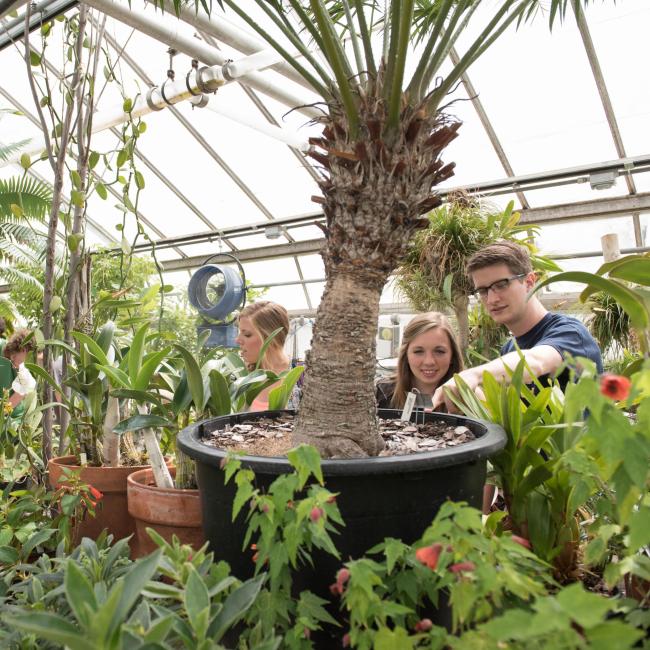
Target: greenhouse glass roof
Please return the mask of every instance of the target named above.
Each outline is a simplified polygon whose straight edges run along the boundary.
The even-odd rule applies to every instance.
[[[571,14],[550,33],[546,16],[507,32],[472,68],[455,91],[449,111],[464,122],[458,138],[446,149],[445,162],[456,161],[456,173],[440,190],[466,186],[502,208],[512,199],[526,221],[543,225],[538,243],[543,253],[558,255],[565,270],[598,268],[601,234],[617,232],[622,249],[647,249],[650,206],[650,86],[646,62],[650,59],[650,5],[643,0],[591,3],[580,21]],[[267,296],[298,313],[316,308],[323,288],[324,269],[318,254],[321,232],[314,222],[321,216],[311,196],[318,193],[312,161],[303,155],[304,144],[320,130],[309,122],[312,113],[295,107],[312,105],[319,98],[285,74],[285,69],[264,69],[221,87],[204,108],[195,108],[187,101],[143,116],[148,128],[139,141],[138,164],[146,182],[138,207],[140,224],[153,242],[169,283],[185,285],[192,270],[219,252],[234,254],[243,261],[248,280],[254,285],[269,286]],[[194,56],[207,66],[223,60],[239,61],[263,47],[233,13],[223,15],[215,2],[212,18],[180,20],[139,0],[130,12],[126,1],[91,0],[93,24],[100,25],[106,12],[106,45],[128,97],[144,96],[149,88],[164,83],[170,63],[169,46],[178,51],[171,62],[178,81],[185,78]],[[43,146],[25,69],[21,36],[11,30],[14,19],[7,15],[0,30],[0,107],[22,113],[0,113],[0,143],[30,140],[24,149],[37,156]],[[111,194],[105,201],[95,194],[88,199],[88,241],[95,246],[119,246],[123,234],[115,228],[123,219]],[[123,99],[115,85],[109,84],[101,92],[95,123],[120,115]],[[150,246],[138,233],[135,218],[125,223],[124,236],[138,251],[150,251]],[[116,146],[116,128],[96,132],[93,146],[107,150]],[[59,69],[63,48],[51,46],[48,61],[54,75]],[[20,172],[19,155],[0,169],[3,179]],[[40,162],[29,170],[40,178],[51,178],[48,162]],[[400,301],[389,285],[382,299],[385,309]],[[47,11],[64,5],[47,0],[35,8]],[[473,22],[464,38],[472,37]],[[101,162],[94,171],[104,174]]]

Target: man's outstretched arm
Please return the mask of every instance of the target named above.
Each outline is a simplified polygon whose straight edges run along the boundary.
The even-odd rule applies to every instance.
[[[515,370],[521,359],[519,351],[512,351],[487,363],[461,371],[459,374],[472,390],[476,391],[480,387],[484,373],[488,372],[499,382],[510,383],[510,373]],[[561,354],[553,347],[549,345],[539,345],[527,350],[520,350],[530,371],[525,367],[523,378],[526,383],[532,383],[533,377],[537,377],[547,374],[554,374],[561,365],[563,360]],[[450,388],[454,393],[458,394],[458,390],[455,382],[452,378],[436,390],[432,398],[433,409],[437,410],[444,405],[449,412],[457,412],[455,405],[445,396],[444,387]]]

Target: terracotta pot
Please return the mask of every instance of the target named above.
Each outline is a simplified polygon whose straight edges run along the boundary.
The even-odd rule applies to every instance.
[[[135,551],[135,522],[129,514],[127,504],[127,477],[134,472],[147,468],[148,466],[102,467],[88,467],[81,468],[81,480],[91,485],[103,493],[103,497],[97,504],[95,517],[86,517],[80,524],[76,532],[74,543],[79,543],[82,537],[97,538],[104,528],[110,533],[116,540],[132,536],[130,543],[131,549]],[[74,456],[70,455],[51,459],[48,463],[49,477],[49,482],[52,489],[56,489],[59,480],[63,475],[63,467],[77,471],[79,467]]]
[[[173,534],[177,536],[180,541],[197,549],[201,547],[205,540],[202,525],[202,515],[199,491],[192,489],[176,489],[160,488],[155,485],[152,469],[143,469],[132,474],[127,478],[128,492],[128,507],[131,517],[135,520],[137,545],[136,556],[143,556],[157,549],[156,545],[146,532],[147,527],[155,529],[166,541],[171,542]],[[170,467],[171,475],[175,476],[176,468]]]

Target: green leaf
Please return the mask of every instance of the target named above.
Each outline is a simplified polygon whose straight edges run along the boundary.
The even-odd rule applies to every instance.
[[[85,200],[85,196],[84,192],[76,190],[72,190],[70,194],[70,200],[72,204],[76,207],[81,208],[84,206]]]
[[[135,432],[144,429],[163,427],[175,429],[176,424],[160,416],[151,414],[138,414],[121,421],[113,429],[114,433],[122,434],[131,431]]]
[[[142,365],[135,381],[134,386],[137,390],[146,390],[148,387],[153,375],[158,368],[160,364],[167,356],[171,350],[170,346],[148,356]]]
[[[75,561],[69,560],[66,564],[64,580],[64,587],[67,600],[81,628],[87,631],[88,633],[93,614],[97,608],[97,604],[93,588],[90,582],[78,566]]]
[[[75,233],[77,234],[72,234],[68,236],[67,241],[68,248],[71,253],[76,253],[79,248],[79,244],[83,241],[84,237],[82,233]]]
[[[128,153],[125,149],[121,149],[118,153],[117,160],[116,164],[118,168],[120,168],[124,166],[124,164],[128,158]]]
[[[131,383],[134,388],[145,388],[136,384],[139,371],[142,364],[146,335],[150,324],[147,322],[138,330],[134,336],[128,352],[128,362],[129,376]]]
[[[36,67],[40,65],[41,61],[41,56],[36,52],[32,50],[30,52],[30,62],[31,66]]]
[[[135,179],[136,187],[141,190],[145,188],[145,182],[144,177],[141,172],[137,171],[135,173]]]
[[[84,632],[79,630],[65,619],[57,615],[35,611],[30,611],[29,616],[14,617],[8,616],[4,617],[4,623],[13,628],[35,635],[39,638],[64,646],[70,650],[96,650],[96,643],[86,639]]]
[[[45,528],[39,530],[28,538],[26,542],[22,546],[21,550],[23,557],[28,558],[32,551],[52,537],[56,531],[56,530],[49,528]]]
[[[381,627],[375,635],[373,647],[376,650],[412,650],[416,641],[410,638],[408,633],[403,627],[397,627],[393,630],[386,627]]]
[[[85,346],[87,350],[97,363],[105,366],[109,366],[111,365],[104,351],[94,339],[82,332],[76,331],[72,331],[71,334],[75,339]]]
[[[590,592],[585,591],[581,584],[575,584],[562,589],[558,594],[556,598],[558,602],[562,607],[571,617],[575,621],[582,627],[587,628],[593,627],[602,620],[607,612],[613,608],[612,603],[607,599]]]
[[[281,326],[270,333],[260,349],[257,362],[255,368],[256,371],[260,368],[260,364],[263,362],[266,351],[269,346],[273,340],[283,329]]]
[[[0,546],[0,563],[4,565],[11,565],[18,561],[19,557],[18,551],[14,548],[10,546],[4,545],[6,546]]]
[[[217,369],[212,369],[209,374],[209,386],[210,392],[208,402],[213,416],[220,416],[230,414],[232,406],[229,392],[228,383],[223,375]]]
[[[287,457],[291,465],[297,470],[299,478],[299,489],[302,489],[311,475],[315,477],[319,484],[323,486],[324,482],[320,461],[320,456],[317,450],[313,446],[302,444],[287,453]]]
[[[204,405],[204,391],[203,380],[199,366],[191,352],[181,345],[177,344],[173,346],[179,351],[184,361],[187,381],[194,405],[198,412],[202,412]]]
[[[74,186],[77,190],[81,190],[82,188],[82,180],[80,175],[78,171],[76,170],[71,170],[70,174],[71,180]]]
[[[153,553],[135,562],[131,567],[129,571],[124,577],[120,579],[123,583],[123,589],[118,606],[111,621],[111,629],[114,630],[125,621],[126,617],[147,583],[149,582],[157,570],[162,556],[162,550],[158,549]]]
[[[123,103],[123,109],[124,113],[130,113],[133,107],[133,103],[132,99],[128,98],[126,98]],[[122,166],[119,163],[118,161],[118,166]]]
[[[203,579],[192,565],[188,565],[188,571],[189,575],[185,585],[184,596],[184,603],[191,626],[196,629],[199,617],[205,610],[210,608],[210,598],[207,587]]]
[[[286,408],[287,402],[296,383],[303,373],[305,368],[302,366],[296,366],[287,373],[280,385],[269,392],[269,410],[278,410]]]
[[[23,209],[17,204],[13,203],[10,205],[10,209],[12,213],[12,214],[18,218],[22,218],[24,215]]]
[[[130,389],[131,387],[130,381],[128,375],[120,369],[113,366],[107,365],[96,364],[96,368],[104,373],[110,380],[112,385],[118,388]]]
[[[95,189],[98,195],[101,199],[106,200],[108,196],[108,194],[107,190],[105,186],[102,182],[98,181],[95,184]]]
[[[248,580],[230,594],[224,603],[222,608],[212,622],[208,632],[208,636],[215,641],[219,641],[232,625],[244,615],[254,602],[266,577],[265,573],[255,578]]]
[[[50,305],[50,313],[54,313],[60,309],[62,305],[62,301],[60,297],[56,295],[51,298]]]
[[[89,160],[88,163],[89,167],[92,171],[95,167],[99,161],[100,157],[99,153],[96,151],[92,151],[89,156]]]

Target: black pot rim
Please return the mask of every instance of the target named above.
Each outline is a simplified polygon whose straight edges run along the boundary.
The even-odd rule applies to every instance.
[[[488,458],[504,448],[507,441],[503,427],[489,422],[462,416],[435,412],[427,415],[427,419],[444,420],[451,424],[467,426],[478,437],[474,440],[454,447],[406,455],[341,459],[325,459],[320,462],[324,476],[349,475],[364,475],[413,472],[462,464]],[[179,432],[178,443],[181,451],[196,461],[217,467],[229,452],[203,443],[201,439],[204,429],[214,430],[225,424],[276,416],[295,411],[262,411],[238,413],[197,422]],[[289,472],[292,468],[286,457],[269,457],[244,455],[240,459],[243,466],[252,469],[258,473],[277,474]],[[399,417],[399,411],[384,409],[379,411],[380,417]]]

